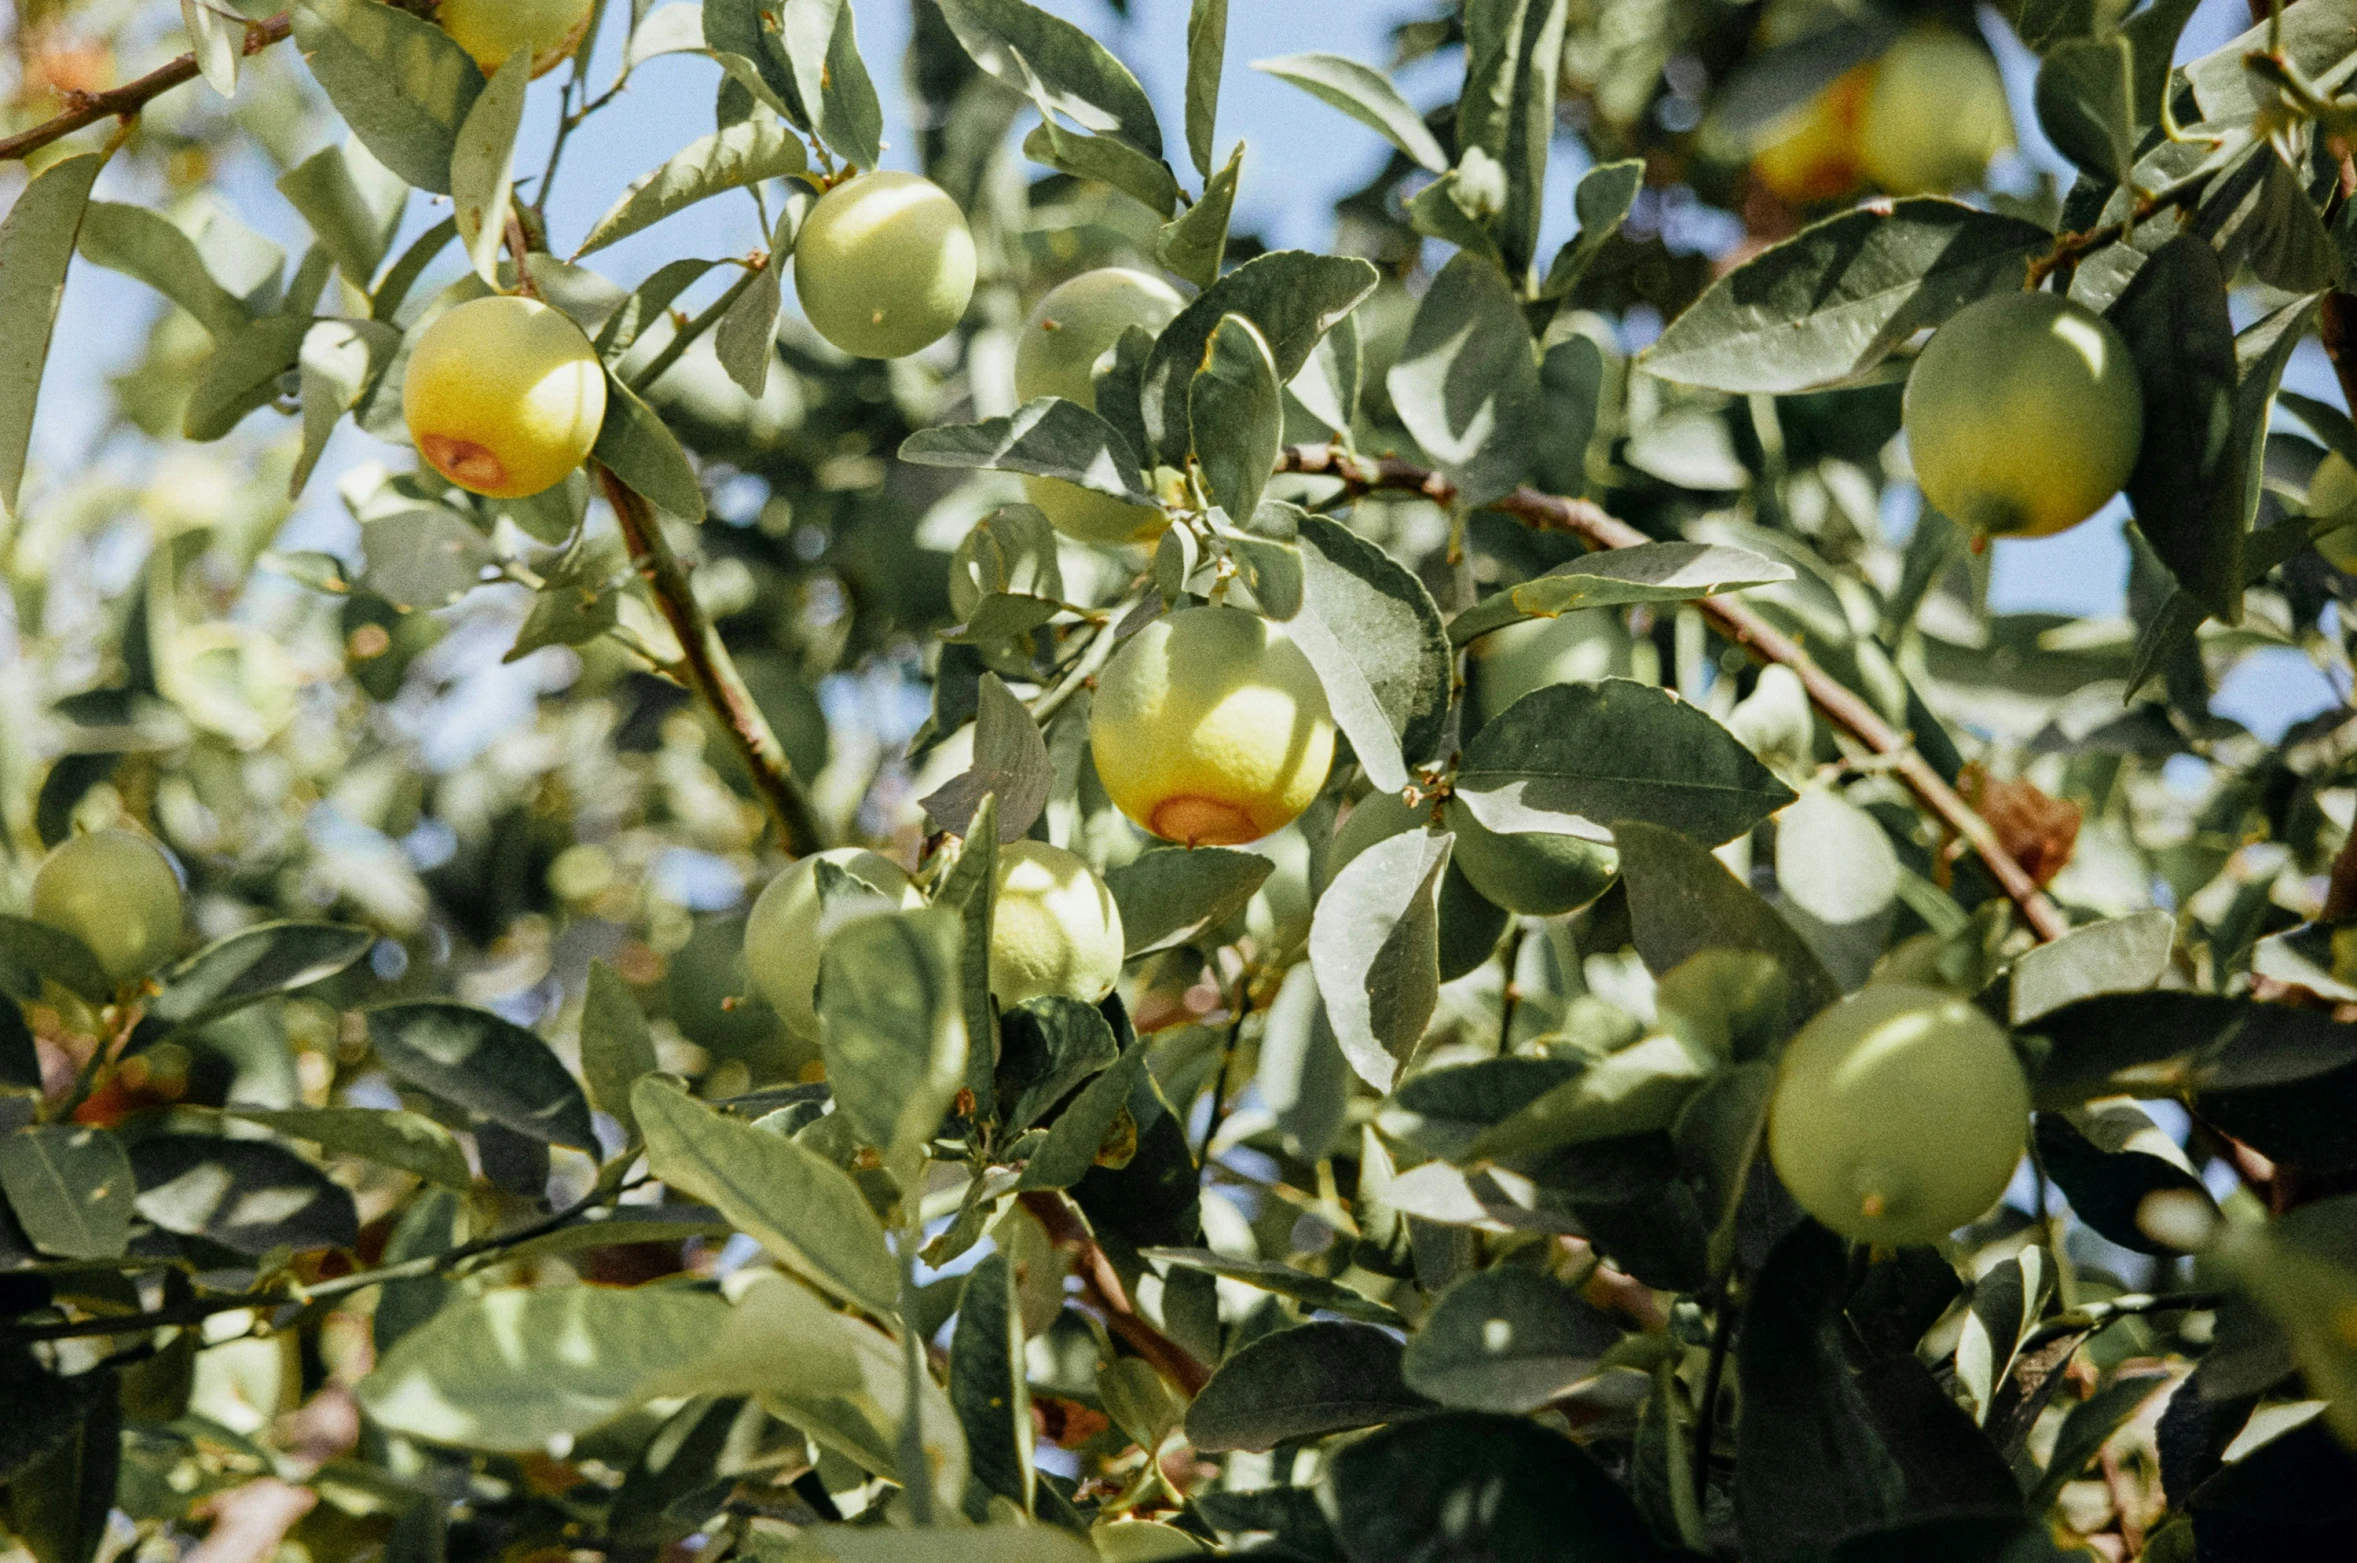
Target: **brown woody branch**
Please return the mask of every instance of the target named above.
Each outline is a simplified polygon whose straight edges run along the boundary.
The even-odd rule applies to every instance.
[[[720,634],[696,600],[687,570],[671,547],[651,504],[601,465],[595,470],[615,514],[634,569],[638,570],[681,645],[687,682],[723,725],[779,831],[781,849],[797,858],[817,850],[822,835],[775,734],[743,681]]]
[[[1726,597],[1712,597],[1697,604],[1718,631],[1763,664],[1781,664],[1794,672],[1825,719],[1880,757],[1932,815],[1972,849],[2039,939],[2051,941],[2068,931],[2067,919],[2003,845],[1990,825],[1870,703],[1820,668],[1800,645],[1747,606]],[[1447,506],[1455,502],[1456,492],[1443,475],[1391,458],[1369,460],[1332,446],[1296,446],[1282,452],[1279,470],[1339,478],[1354,491],[1405,491]],[[1524,487],[1488,507],[1538,529],[1571,533],[1597,551],[1633,547],[1655,540],[1589,502],[1549,495]]]
[[[68,93],[69,107],[57,116],[15,136],[0,140],[0,161],[18,160],[67,136],[110,118],[133,120],[153,98],[196,78],[200,73],[193,51],[128,83],[98,93]],[[242,54],[248,58],[286,39],[291,33],[291,15],[283,12],[270,20],[248,24]]]
[[[1053,1244],[1074,1254],[1082,1301],[1101,1315],[1108,1329],[1164,1378],[1192,1399],[1210,1379],[1210,1370],[1182,1346],[1168,1338],[1137,1312],[1112,1264],[1065,1198],[1052,1191],[1036,1191],[1020,1195],[1024,1207],[1041,1223]]]

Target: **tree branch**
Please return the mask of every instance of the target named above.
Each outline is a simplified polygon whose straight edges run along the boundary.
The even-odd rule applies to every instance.
[[[198,77],[199,67],[192,51],[131,82],[99,93],[71,93],[68,110],[33,128],[0,141],[0,161],[18,160],[67,136],[109,118],[134,119],[153,98]],[[248,58],[286,39],[291,33],[291,14],[281,13],[270,20],[248,24],[242,54]]]
[[[1210,1371],[1186,1349],[1164,1335],[1136,1312],[1113,1266],[1069,1204],[1054,1191],[1034,1191],[1020,1196],[1025,1208],[1039,1221],[1054,1244],[1075,1253],[1077,1274],[1082,1284],[1080,1299],[1102,1314],[1109,1329],[1168,1381],[1192,1399],[1210,1379]]]
[[[1985,818],[1969,805],[1923,756],[1863,698],[1823,670],[1797,642],[1745,605],[1725,597],[1711,597],[1697,604],[1718,631],[1759,661],[1787,666],[1800,678],[1811,699],[1827,720],[1882,758],[1929,812],[1971,847],[2040,940],[2051,941],[2068,931],[2068,921],[2017,859],[2008,853]],[[1367,460],[1333,446],[1295,446],[1281,453],[1278,470],[1339,478],[1354,491],[1405,491],[1447,506],[1455,502],[1456,492],[1443,475],[1394,459]],[[1537,529],[1568,532],[1598,551],[1634,547],[1655,540],[1589,502],[1548,495],[1525,487],[1489,506]]]
[[[611,471],[599,465],[596,472],[615,514],[633,565],[642,576],[681,645],[690,684],[725,728],[779,831],[781,847],[795,858],[817,851],[821,838],[816,819],[795,779],[781,745],[743,681],[722,638],[696,600],[687,571],[666,540],[652,506]]]

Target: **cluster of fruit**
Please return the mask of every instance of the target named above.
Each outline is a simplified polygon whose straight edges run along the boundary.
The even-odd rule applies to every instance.
[[[1982,44],[1942,25],[1926,24],[1903,33],[1879,58],[1852,67],[1797,108],[1770,121],[1754,140],[1753,172],[1762,186],[1782,199],[1802,206],[1841,200],[1870,184],[1896,196],[1948,192],[1977,186],[1995,155],[2014,143],[2013,125],[2004,84],[1994,60]]]

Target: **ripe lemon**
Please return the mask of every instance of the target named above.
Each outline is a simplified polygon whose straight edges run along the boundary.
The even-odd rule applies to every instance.
[[[1445,810],[1446,827],[1457,835],[1452,863],[1484,898],[1512,913],[1547,917],[1573,911],[1597,899],[1609,886],[1617,870],[1617,854],[1612,846],[1566,835],[1496,833],[1483,826],[1462,802],[1452,797]]]
[[[970,302],[977,276],[977,251],[963,213],[940,187],[917,175],[883,170],[854,178],[828,191],[812,208],[797,239],[794,262],[797,292],[809,323],[837,348],[855,358],[890,359],[918,352],[955,328]]]
[[[829,928],[822,928],[823,905],[817,878],[817,863],[828,862],[875,890],[882,899],[874,909],[912,910],[925,904],[921,894],[898,865],[872,851],[841,847],[799,860],[775,878],[756,901],[744,931],[744,959],[751,981],[795,1036],[815,1039],[819,1029],[813,996]]]
[[[165,852],[146,837],[118,828],[71,838],[50,851],[35,871],[29,912],[34,921],[76,936],[97,958],[106,975],[117,984],[131,983],[152,973],[174,953],[182,936],[184,900],[179,876]]]
[[[1859,126],[1875,75],[1871,63],[1854,66],[1799,107],[1768,123],[1757,142],[1752,170],[1762,186],[1786,202],[1808,205],[1839,199],[1855,190],[1862,180],[1859,152]]]
[[[2027,1147],[2030,1105],[2027,1083],[2004,1031],[1970,1001],[1950,992],[1895,981],[1874,983],[1819,1013],[1788,1043],[1769,1113],[1769,1150],[1778,1175],[1803,1208],[1826,1226],[1856,1241],[1893,1246],[1930,1243],[1983,1215],[2004,1192]]]
[[[1038,841],[1022,840],[1000,846],[989,961],[991,992],[1003,1006],[1054,994],[1094,1004],[1111,992],[1120,976],[1126,953],[1120,913],[1106,885],[1085,860],[1070,852]]]
[[[607,388],[603,367],[587,337],[569,317],[540,302],[519,297],[487,297],[456,306],[426,329],[412,351],[403,383],[404,416],[420,454],[449,481],[478,494],[517,499],[542,492],[566,478],[586,460],[598,437],[606,412]]]
[[[1964,308],[1935,333],[1914,366],[1905,390],[1903,422],[1917,479],[1928,502],[1977,535],[2047,536],[2087,520],[2119,490],[2134,468],[2143,432],[2143,396],[2125,341],[2107,321],[2059,295],[2039,292],[1995,294]]]
[[[1335,730],[1323,688],[1306,656],[1276,625],[1237,608],[1208,606],[1185,609],[1139,631],[1110,661],[1101,676],[1092,711],[1091,742],[1096,768],[1109,796],[1128,818],[1159,837],[1189,845],[1238,845],[1273,834],[1299,816],[1321,788],[1333,762]]]
[[[495,73],[511,55],[526,49],[533,51],[533,76],[545,75],[574,50],[589,25],[595,0],[442,0],[436,17],[444,29],[476,62],[486,75]]]
[[[1015,386],[1020,401],[1053,395],[1095,410],[1097,372],[1106,365],[1122,334],[1133,325],[1158,334],[1185,306],[1175,290],[1155,276],[1128,268],[1111,267],[1088,271],[1059,285],[1042,298],[1019,335],[1015,365]],[[1060,480],[1029,476],[1024,479],[1027,496],[1061,533],[1081,541],[1105,545],[1152,541],[1168,519],[1158,507],[1131,505]]]
[[[1869,179],[1893,194],[1941,193],[1976,187],[1982,182],[1991,158],[2014,143],[2014,127],[2002,77],[1988,50],[1955,30],[1935,25],[1915,28],[1900,37],[1873,67],[1873,79],[1858,120],[1858,157]]]

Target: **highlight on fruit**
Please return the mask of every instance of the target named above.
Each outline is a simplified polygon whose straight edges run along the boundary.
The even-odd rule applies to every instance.
[[[828,190],[811,209],[797,237],[794,260],[797,293],[808,322],[835,347],[855,358],[892,359],[916,353],[950,333],[963,317],[974,292],[978,265],[976,246],[963,213],[943,189],[920,176],[888,170],[862,174]]]
[[[34,874],[29,909],[33,921],[72,935],[91,951],[109,979],[120,986],[154,974],[176,952],[184,929],[184,897],[179,873],[163,850],[145,835],[115,827],[72,837],[50,850]]]
[[[1157,837],[1191,846],[1244,844],[1272,834],[1297,818],[1315,797],[1333,764],[1335,730],[1323,686],[1305,654],[1277,626],[1258,616],[1226,605],[1184,608],[1145,627],[1115,654],[1101,675],[1091,715],[1091,751],[1106,792],[1127,817]]]
[[[1026,839],[999,846],[989,963],[991,995],[1003,1006],[1056,995],[1090,1004],[1104,1000],[1119,980],[1125,959],[1125,937],[1119,910],[1105,882],[1082,856],[1050,844]]]
[[[1020,402],[1053,395],[1096,410],[1097,376],[1109,367],[1116,345],[1131,326],[1158,334],[1185,306],[1177,292],[1161,279],[1133,268],[1105,267],[1082,273],[1052,288],[1033,309],[1017,341],[1014,389]],[[1108,545],[1150,541],[1163,530],[1167,519],[1160,507],[1135,505],[1053,478],[1025,476],[1026,497],[1045,514],[1059,532],[1083,542]]]
[[[403,411],[412,438],[427,463],[457,486],[492,498],[521,498],[544,492],[579,468],[595,446],[607,408],[605,369],[585,333],[567,315],[535,299],[495,295],[451,308],[424,331],[413,348],[403,383]]]
[[[755,902],[744,929],[744,960],[754,987],[798,1038],[815,1038],[820,1031],[814,998],[826,940],[847,920],[890,910],[912,910],[925,904],[922,894],[897,864],[875,852],[857,848],[835,848],[800,859],[772,880]],[[820,864],[830,865],[855,883],[842,886],[843,900],[831,905],[818,880]]]

